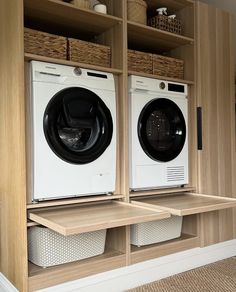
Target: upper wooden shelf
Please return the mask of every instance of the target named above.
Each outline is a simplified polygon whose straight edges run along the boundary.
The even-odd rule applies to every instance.
[[[168,7],[168,12],[172,14],[173,13],[178,11],[181,10],[186,7],[194,4],[194,1],[192,0],[156,0],[149,0],[148,3],[148,8],[151,9],[156,9],[158,4],[158,7]]]
[[[122,19],[114,16],[97,13],[92,10],[86,9],[81,9],[76,7],[71,4],[56,0],[24,0],[24,13],[26,22],[34,23],[40,26],[52,29],[57,30],[62,33],[81,33],[85,34],[90,37],[96,35],[100,34],[108,30],[117,24],[122,22]]]
[[[129,21],[128,22],[128,41],[130,48],[134,48],[138,50],[143,50],[154,51],[159,53],[169,51],[178,47],[186,45],[190,45],[194,43],[194,39],[180,35],[175,34],[154,28],[144,25]]]
[[[45,210],[33,210],[29,211],[28,218],[33,221],[51,229],[65,236],[67,236],[81,233],[127,225],[144,222],[167,218],[171,216],[168,211],[158,210],[156,208],[135,206],[135,205],[122,202],[115,202],[113,201],[108,203],[99,203],[76,206],[72,206],[53,208]]]
[[[151,207],[155,207],[159,210],[161,209],[169,212],[173,215],[182,216],[207,212],[219,210],[234,207],[236,207],[236,199],[234,199],[223,197],[205,195],[201,194],[189,193],[184,193],[182,194],[171,195],[167,195],[156,197],[152,197],[141,199],[137,201],[132,201],[132,203],[142,206]]]

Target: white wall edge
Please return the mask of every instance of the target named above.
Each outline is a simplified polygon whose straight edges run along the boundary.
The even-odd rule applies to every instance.
[[[18,292],[18,291],[6,277],[1,273],[0,274],[0,291],[3,292]]]
[[[236,255],[236,240],[229,241],[203,248],[196,248],[148,261],[123,268],[118,269],[88,277],[79,280],[73,281],[38,291],[39,292],[92,292],[96,291],[109,292],[122,292],[136,287],[141,285],[155,281],[211,263],[231,257]],[[17,291],[7,279],[0,273],[0,292],[15,292]]]

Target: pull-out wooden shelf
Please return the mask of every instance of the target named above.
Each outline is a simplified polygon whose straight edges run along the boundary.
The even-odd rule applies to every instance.
[[[144,222],[166,218],[170,217],[170,212],[163,210],[158,210],[157,208],[136,206],[135,205],[122,202],[116,202],[105,202],[93,204],[89,204],[80,206],[67,206],[42,210],[33,210],[29,211],[28,218],[35,222],[51,229],[65,236],[67,236],[81,233],[127,225]]]
[[[234,199],[223,197],[212,196],[200,194],[190,193],[182,193],[182,194],[153,197],[139,199],[131,202],[136,205],[149,207],[152,208],[156,207],[158,210],[169,211],[172,215],[183,216],[207,212],[236,207],[236,199]]]

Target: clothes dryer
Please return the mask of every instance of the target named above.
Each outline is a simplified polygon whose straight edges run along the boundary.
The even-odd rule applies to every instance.
[[[187,85],[178,83],[136,76],[129,76],[130,122],[130,188],[133,190],[163,188],[184,185],[188,183],[188,114]]]

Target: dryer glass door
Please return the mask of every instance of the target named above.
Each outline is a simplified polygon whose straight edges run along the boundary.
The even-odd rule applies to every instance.
[[[148,156],[152,159],[156,161],[166,162],[170,161],[174,159],[179,155],[183,148],[185,143],[186,137],[186,125],[184,117],[179,107],[172,101],[168,99],[163,98],[159,98],[153,100],[146,105],[143,109],[139,117],[138,124],[138,135],[140,143],[143,149]]]
[[[62,90],[53,97],[48,104],[44,114],[44,132],[48,143],[53,152],[62,159],[67,162],[77,164],[82,164],[89,163],[97,159],[104,152],[111,142],[113,131],[113,124],[110,111],[102,100],[93,92],[83,88],[74,87]]]

